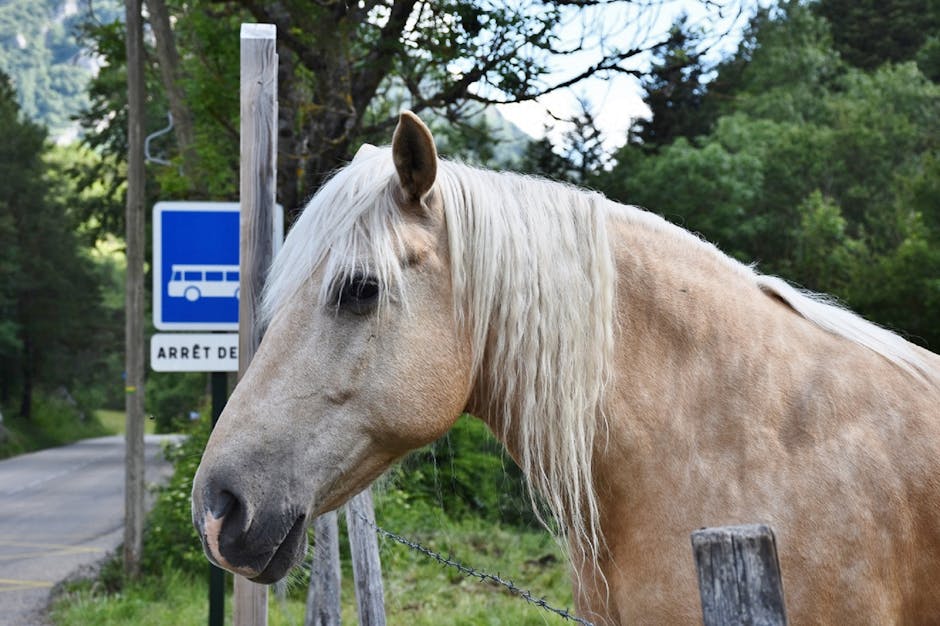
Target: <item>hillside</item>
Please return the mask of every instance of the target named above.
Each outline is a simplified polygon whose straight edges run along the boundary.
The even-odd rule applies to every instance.
[[[7,0],[0,4],[0,69],[11,77],[23,112],[32,119],[47,126],[53,136],[68,135],[73,126],[71,119],[86,103],[85,87],[89,78],[97,70],[97,62],[82,48],[79,26],[86,21],[111,22],[123,16],[123,5],[118,0]]]

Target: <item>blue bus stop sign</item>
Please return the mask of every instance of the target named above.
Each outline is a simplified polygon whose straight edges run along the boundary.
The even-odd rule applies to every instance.
[[[234,202],[158,202],[153,209],[153,324],[159,330],[194,331],[237,331],[239,300],[239,204]],[[282,237],[283,211],[278,207],[275,230],[275,250]]]

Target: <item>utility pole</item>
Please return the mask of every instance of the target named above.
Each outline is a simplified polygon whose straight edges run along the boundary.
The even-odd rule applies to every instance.
[[[128,179],[126,195],[126,258],[127,262],[125,292],[125,389],[126,429],[125,474],[125,517],[123,559],[125,573],[133,578],[139,575],[142,546],[144,507],[144,342],[143,318],[144,303],[145,195],[144,144],[144,102],[142,0],[125,0],[128,107]]]

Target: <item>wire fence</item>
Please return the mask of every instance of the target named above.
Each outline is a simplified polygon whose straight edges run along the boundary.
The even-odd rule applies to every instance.
[[[493,584],[504,587],[512,594],[527,602],[570,621],[586,626],[594,626],[593,623],[575,615],[568,609],[560,609],[551,605],[543,598],[536,597],[531,591],[516,586],[513,581],[502,578],[499,574],[491,574],[464,564],[452,558],[447,557],[420,544],[395,533],[384,529],[373,522],[359,512],[355,512],[358,518],[381,535],[430,558],[443,566],[455,569],[466,576],[477,579],[481,582]]]

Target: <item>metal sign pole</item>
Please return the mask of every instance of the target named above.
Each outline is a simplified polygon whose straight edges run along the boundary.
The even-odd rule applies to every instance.
[[[224,598],[225,592],[225,571],[210,563],[209,568],[209,615],[208,622],[209,626],[223,626],[225,610]],[[223,372],[211,372],[211,405],[212,427],[214,428],[226,403],[228,395],[227,374]]]

